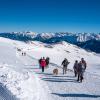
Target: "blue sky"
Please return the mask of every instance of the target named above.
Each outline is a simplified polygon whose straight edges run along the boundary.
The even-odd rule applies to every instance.
[[[100,32],[100,0],[0,0],[0,32],[4,32],[21,31],[28,31],[30,30],[36,32],[76,32]]]

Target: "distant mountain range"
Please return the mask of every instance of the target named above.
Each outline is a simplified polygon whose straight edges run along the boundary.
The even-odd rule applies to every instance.
[[[85,42],[78,42],[76,45],[87,50],[94,51],[92,52],[100,53],[100,41],[93,39],[94,40],[89,40]]]
[[[59,42],[64,41],[74,44],[75,44],[85,49],[90,50],[97,53],[100,53],[100,33],[96,34],[97,33],[71,33],[65,32],[49,33],[42,33],[26,32],[14,32],[10,33],[0,33],[1,38],[2,37],[9,38],[14,40],[18,40],[26,42],[29,41],[35,41],[33,40],[40,41],[46,43],[52,44],[50,43],[55,43]]]

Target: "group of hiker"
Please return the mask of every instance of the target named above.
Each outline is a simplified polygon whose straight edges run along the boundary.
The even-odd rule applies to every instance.
[[[17,51],[22,53],[21,54],[22,56],[26,56],[26,52],[19,48],[17,48]]]
[[[84,78],[84,73],[86,69],[87,65],[86,60],[85,62],[84,58],[81,58],[81,61],[78,62],[78,60],[76,60],[73,67],[75,75],[75,77],[79,76],[78,77],[77,81],[83,82],[82,81]]]
[[[78,62],[78,60],[76,60],[73,67],[74,71],[75,77],[77,77],[77,81],[83,82],[81,81],[84,79],[83,75],[84,77],[84,73],[86,69],[87,65],[85,60],[83,59],[85,58],[81,58],[81,61]],[[62,63],[63,67],[63,74],[66,74],[67,70],[67,67],[70,62],[67,62],[69,61],[65,58]]]
[[[22,56],[26,56],[26,52],[22,52]]]
[[[85,58],[81,58],[81,61],[78,62],[78,60],[76,60],[73,67],[74,71],[75,77],[77,77],[77,81],[82,82],[82,81],[84,78],[84,73],[86,69],[87,65],[85,60],[83,59]],[[50,58],[49,57],[45,58],[46,57],[42,57],[39,59],[39,63],[41,70],[42,68],[42,72],[44,72],[44,69],[49,67],[49,64],[50,60],[49,62]],[[64,67],[62,67],[63,71],[63,74],[66,74],[68,69],[67,70],[68,66],[69,62],[70,63],[66,58],[62,61],[61,65]]]
[[[42,72],[44,72],[44,69],[49,67],[49,62],[50,58],[48,57],[44,58],[46,57],[41,57],[39,60],[39,65],[41,69],[42,67]]]

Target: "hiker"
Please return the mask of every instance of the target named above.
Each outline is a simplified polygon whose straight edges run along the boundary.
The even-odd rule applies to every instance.
[[[86,70],[87,65],[85,60],[83,59],[85,58],[81,58],[82,64],[83,69]]]
[[[24,55],[23,51],[22,53],[22,57]]]
[[[23,56],[26,56],[26,52],[22,53],[25,55]]]
[[[41,68],[41,63],[42,57],[38,60],[39,64],[39,68]]]
[[[77,71],[78,65],[78,61],[76,60],[73,67],[74,71],[75,77],[77,76]]]
[[[63,74],[66,74],[67,70],[67,67],[69,63],[67,59],[65,58],[62,63],[61,65],[63,65]]]
[[[42,59],[40,64],[42,68],[42,72],[44,72],[44,67],[46,67],[46,61],[44,57],[42,58],[44,59]]]
[[[49,62],[50,58],[48,56],[46,59],[46,67],[49,67]]]
[[[85,78],[83,76],[84,74],[85,70],[82,66],[82,62],[81,60],[78,64],[77,73],[78,73],[78,77],[77,81],[83,82],[81,81]]]

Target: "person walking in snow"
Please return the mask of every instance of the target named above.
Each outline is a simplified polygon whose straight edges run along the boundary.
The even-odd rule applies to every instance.
[[[73,67],[75,76],[76,77],[78,73],[77,74],[78,65],[78,61],[76,60]]]
[[[82,66],[84,65],[82,65],[82,61],[81,60],[78,64],[77,73],[78,73],[78,77],[77,81],[83,82],[81,81],[85,78],[83,77],[84,75],[85,70]]]
[[[22,57],[24,55],[23,51],[22,53]]]
[[[46,59],[46,67],[49,67],[49,62],[50,58],[48,56]]]
[[[87,64],[85,60],[83,59],[85,58],[81,58],[82,66],[85,72],[87,65]]]
[[[42,68],[42,72],[44,72],[44,68],[46,67],[46,61],[44,57],[42,58],[44,59],[42,59],[40,64]]]
[[[26,52],[24,52],[23,55],[26,56]]]
[[[63,74],[66,74],[68,65],[69,63],[67,59],[65,58],[62,62],[61,66],[62,64],[63,66]]]
[[[38,60],[39,64],[39,68],[41,68],[41,63],[42,57]]]

